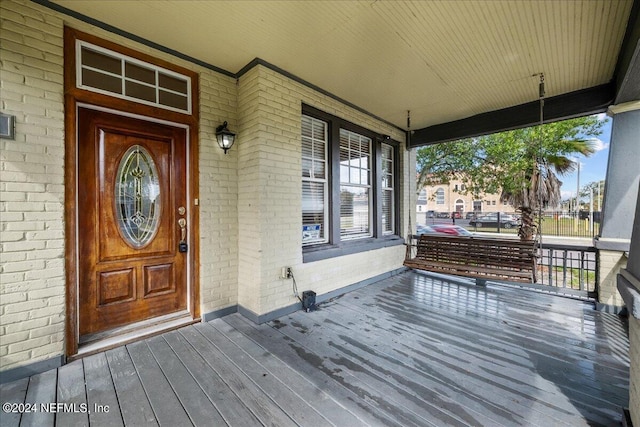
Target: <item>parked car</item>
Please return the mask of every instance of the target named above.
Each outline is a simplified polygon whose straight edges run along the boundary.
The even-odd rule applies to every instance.
[[[498,212],[492,212],[477,217],[469,222],[470,226],[473,226],[478,228],[485,227],[498,227]],[[509,228],[516,227],[519,225],[519,221],[516,217],[503,213],[499,213],[500,228]]]
[[[435,211],[431,210],[428,210],[426,214],[427,218],[434,218],[435,216]]]
[[[436,214],[436,218],[450,218],[450,213],[448,212],[439,212]]]
[[[457,219],[461,219],[462,217],[461,213],[457,211],[456,211],[452,213],[452,218]]]
[[[467,212],[465,216],[465,219],[469,220],[474,218],[476,216],[476,212]]]
[[[459,226],[448,224],[432,224],[434,225],[425,226],[417,225],[417,235],[428,234],[441,234],[455,236],[460,236],[469,237],[473,234],[464,228]]]

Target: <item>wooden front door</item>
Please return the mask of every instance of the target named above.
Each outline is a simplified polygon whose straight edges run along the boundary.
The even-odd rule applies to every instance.
[[[189,228],[187,211],[187,133],[185,129],[88,109],[81,108],[78,112],[78,223],[79,333],[81,337],[168,314],[187,310],[187,252],[179,251],[180,241],[185,239]]]

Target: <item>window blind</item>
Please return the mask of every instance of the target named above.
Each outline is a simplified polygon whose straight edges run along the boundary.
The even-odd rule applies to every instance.
[[[362,135],[344,129],[340,129],[340,235],[343,240],[362,238],[372,236],[371,221],[371,187],[370,183],[371,163],[371,139]]]
[[[394,168],[393,147],[387,144],[381,144],[381,151],[382,170],[381,179],[382,199],[381,203],[382,209],[382,231],[383,235],[393,234],[395,231],[395,219],[394,215],[395,209],[394,184]]]
[[[326,122],[307,116],[302,115],[302,134],[301,138],[302,150],[302,239],[303,245],[315,244],[328,242],[327,226],[328,210],[327,150],[328,142],[328,126]]]

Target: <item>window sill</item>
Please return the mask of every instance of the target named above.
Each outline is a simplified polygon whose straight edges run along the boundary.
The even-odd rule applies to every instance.
[[[303,248],[303,262],[305,263],[323,260],[362,252],[405,244],[403,237],[395,236],[386,236],[382,238],[370,238],[366,239],[343,242],[337,245],[330,244],[310,246]]]

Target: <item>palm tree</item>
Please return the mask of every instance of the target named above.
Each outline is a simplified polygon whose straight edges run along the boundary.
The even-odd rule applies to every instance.
[[[563,175],[575,171],[577,164],[577,160],[572,160],[577,153],[587,157],[595,152],[593,141],[588,139],[574,139],[572,140],[564,140],[556,147],[559,151],[549,152],[544,142],[539,146],[538,152],[531,164],[531,168],[520,171],[520,177],[515,181],[521,183],[520,188],[504,187],[501,194],[501,201],[512,204],[521,213],[521,222],[518,234],[521,240],[534,240],[538,227],[535,216],[548,206],[557,206],[561,200],[561,189],[562,183],[557,175]]]

